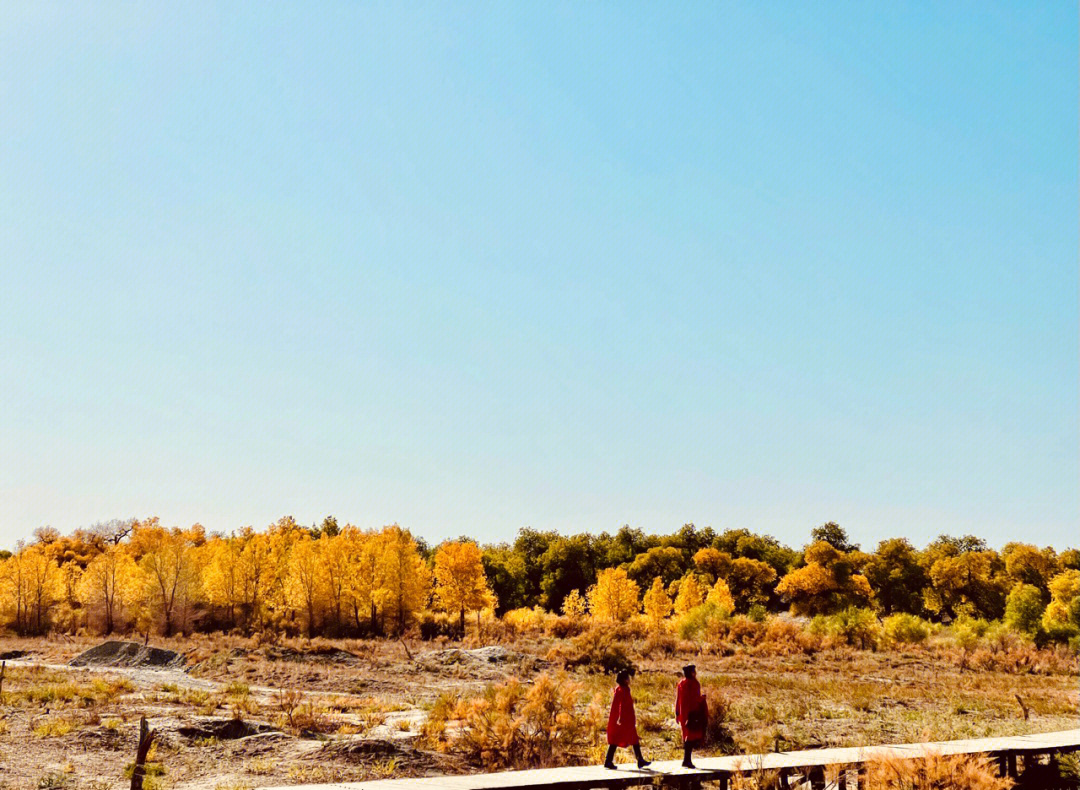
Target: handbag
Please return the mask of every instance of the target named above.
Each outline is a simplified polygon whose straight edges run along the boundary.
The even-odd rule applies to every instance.
[[[707,725],[707,703],[703,694],[699,706],[688,714],[687,719],[687,727],[691,729],[704,731]]]

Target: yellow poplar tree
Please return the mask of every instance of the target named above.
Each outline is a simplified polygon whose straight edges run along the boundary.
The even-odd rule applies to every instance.
[[[596,584],[589,588],[588,595],[590,610],[593,616],[603,620],[624,621],[637,613],[640,609],[638,585],[628,577],[626,570],[622,568],[608,568],[599,573]]]
[[[356,529],[347,524],[338,534],[332,536],[325,533],[320,537],[321,552],[328,612],[333,624],[333,633],[340,634],[343,624],[343,613],[348,604],[349,582],[356,547],[355,542]]]
[[[140,557],[138,563],[143,573],[144,594],[148,607],[147,616],[160,620],[164,635],[171,636],[178,619],[183,623],[187,608],[198,585],[197,567],[194,550],[195,544],[201,536],[201,527],[185,530],[177,528],[167,529],[159,526],[156,518],[135,527],[132,532],[131,548]]]
[[[119,626],[125,625],[125,611],[136,602],[140,591],[140,570],[125,546],[110,544],[88,564],[76,587],[76,594],[80,603],[89,610],[99,613],[104,634],[110,634]]]
[[[368,619],[368,631],[375,634],[380,626],[378,620],[379,608],[385,596],[381,594],[384,566],[381,559],[387,540],[386,534],[380,532],[356,530],[352,532],[347,531],[343,534],[349,534],[349,559],[348,573],[345,580],[345,593],[353,613],[356,629],[361,630],[361,615]]]
[[[1058,574],[1052,578],[1049,584],[1049,590],[1051,594],[1051,601],[1043,615],[1043,624],[1045,628],[1067,624],[1069,620],[1069,611],[1073,603],[1080,595],[1080,571],[1073,569],[1069,569]]]
[[[725,611],[729,614],[734,611],[734,600],[728,585],[722,578],[718,578],[710,590],[706,598],[706,603],[710,604],[721,610]]]
[[[685,614],[703,603],[706,596],[695,574],[689,573],[681,580],[678,593],[674,603],[675,612],[680,615]]]
[[[475,542],[468,541],[451,541],[439,547],[434,559],[435,594],[440,606],[447,612],[459,613],[461,632],[465,631],[466,612],[477,611],[479,624],[479,612],[494,605],[495,597],[489,586],[483,567],[481,551]]]
[[[266,620],[266,612],[269,602],[275,574],[274,549],[271,536],[266,533],[256,533],[249,527],[242,531],[241,536],[244,544],[240,554],[238,566],[239,599],[244,616],[246,632],[262,630]]]
[[[42,543],[20,548],[0,566],[0,588],[3,592],[3,602],[8,618],[16,632],[23,635],[44,632],[48,625],[49,612],[62,594],[62,582],[59,567],[54,559],[50,557]]]
[[[672,602],[665,589],[661,577],[657,576],[643,598],[644,612],[655,627],[672,613]]]
[[[285,584],[286,599],[292,609],[303,611],[308,638],[313,637],[317,626],[317,616],[324,600],[325,576],[322,564],[321,549],[325,544],[321,541],[313,540],[307,532],[297,533],[292,545],[288,563],[288,573]]]
[[[209,541],[203,549],[206,556],[201,581],[204,596],[208,604],[226,611],[230,627],[235,627],[237,610],[241,602],[241,589],[240,568],[243,539],[233,536],[226,538],[215,538]]]
[[[562,606],[562,611],[563,615],[573,620],[579,620],[584,617],[587,612],[587,602],[577,589],[574,589],[565,597]]]
[[[403,631],[410,620],[426,606],[430,587],[430,573],[419,554],[416,542],[409,531],[395,524],[384,528],[379,563],[380,568],[379,579],[380,585],[373,596],[382,603],[384,611],[395,619],[398,632]]]

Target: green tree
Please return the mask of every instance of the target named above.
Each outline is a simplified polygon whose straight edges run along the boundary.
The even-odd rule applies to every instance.
[[[681,550],[672,546],[657,546],[649,549],[635,558],[628,568],[628,575],[642,587],[652,579],[659,577],[665,586],[683,575],[686,569],[684,556]]]
[[[485,573],[497,601],[496,613],[500,615],[509,610],[529,607],[528,575],[524,558],[505,544],[495,546],[488,546],[483,549],[482,558]]]
[[[847,554],[858,550],[860,545],[851,543],[847,533],[838,523],[831,521],[811,530],[811,541],[814,543],[822,541],[828,543],[841,552]]]
[[[734,601],[736,611],[747,612],[753,605],[767,605],[778,574],[773,567],[762,561],[745,557],[739,557],[732,561],[726,580]]]
[[[566,596],[573,590],[588,589],[597,579],[596,565],[590,536],[582,534],[567,537],[557,536],[549,542],[547,548],[539,560],[542,571],[540,586],[541,595],[540,604],[550,611],[559,611]]]
[[[918,555],[906,538],[894,538],[881,541],[874,553],[869,556],[864,567],[864,572],[875,594],[875,600],[885,615],[901,612],[919,615],[923,610],[923,592],[929,581],[927,571],[919,562]]]
[[[1005,610],[1005,622],[1011,628],[1022,633],[1033,634],[1039,629],[1045,608],[1042,598],[1042,591],[1034,585],[1018,583],[1010,592],[1007,598]]]

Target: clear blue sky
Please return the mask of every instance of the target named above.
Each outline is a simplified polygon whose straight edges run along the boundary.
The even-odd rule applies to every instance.
[[[817,523],[836,519],[864,544],[899,534],[921,543],[944,531],[1060,545],[1078,542],[1077,8],[1075,3],[396,3],[52,4],[8,1],[0,12],[0,547],[46,523],[64,531],[102,519],[157,514],[165,524],[261,527],[287,513],[308,524],[329,513],[365,527],[397,521],[431,540],[467,533],[486,541],[511,537],[520,526],[598,531],[627,524],[664,532],[684,523],[763,530],[798,546]]]

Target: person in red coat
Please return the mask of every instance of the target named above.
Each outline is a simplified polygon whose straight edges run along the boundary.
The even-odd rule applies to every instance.
[[[696,667],[688,664],[683,670],[684,678],[678,682],[675,709],[676,719],[680,725],[684,744],[684,752],[683,767],[694,768],[691,759],[693,749],[703,743],[707,722],[707,704],[696,676]]]
[[[643,756],[636,727],[636,717],[629,684],[630,672],[622,669],[617,675],[607,729],[607,741],[609,745],[604,766],[609,769],[616,769],[613,759],[617,748],[631,746],[637,760],[638,768],[643,768],[650,764]]]

